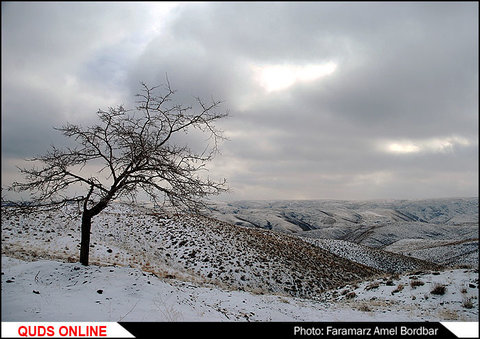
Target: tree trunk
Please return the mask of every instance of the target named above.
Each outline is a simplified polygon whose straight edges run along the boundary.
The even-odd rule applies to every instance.
[[[90,236],[91,229],[92,215],[85,210],[82,215],[81,234],[80,257],[80,263],[88,267],[89,261]]]

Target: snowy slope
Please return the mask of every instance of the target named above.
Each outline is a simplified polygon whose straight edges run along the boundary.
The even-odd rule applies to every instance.
[[[342,287],[324,294],[324,300],[337,302],[337,307],[344,308],[351,308],[375,313],[375,314],[388,312],[392,309],[406,311],[408,310],[420,320],[424,320],[436,314],[437,319],[452,320],[469,319],[473,321],[478,321],[478,269],[455,269],[442,271],[419,271],[404,275],[387,275],[357,284]]]
[[[424,269],[430,270],[440,268],[439,266],[427,261],[424,261],[395,253],[385,251],[341,240],[327,239],[322,239],[302,238],[305,240],[319,247],[346,259],[389,273],[400,273]]]
[[[413,289],[409,284],[411,277],[392,278],[393,285],[387,283],[389,278],[380,281],[378,288],[366,288],[376,281],[360,283],[354,286],[350,285],[325,293],[320,301],[311,300],[275,295],[263,295],[240,291],[225,290],[213,285],[201,285],[172,279],[161,279],[140,269],[115,266],[93,266],[85,267],[77,263],[65,263],[48,260],[27,262],[2,256],[2,321],[346,321],[442,321],[447,320],[478,321],[478,272],[459,270],[442,272],[437,275],[423,273],[416,278],[425,284]],[[432,286],[436,283],[447,284],[446,294],[441,296],[431,294]],[[400,292],[391,294],[401,283],[407,286]]]
[[[393,252],[443,265],[453,266],[458,265],[469,266],[473,267],[478,266],[479,254],[479,246],[478,239],[452,240],[439,240],[417,239],[402,239],[388,246],[384,247],[384,250]]]
[[[380,225],[399,222],[416,222],[443,225],[478,225],[478,198],[455,198],[453,199],[410,200],[398,200],[346,201],[333,200],[251,201],[219,202],[213,205],[212,214],[221,219],[226,219],[230,222],[250,226],[275,229],[281,231],[298,232],[323,229],[331,226],[344,227],[367,224],[372,225]]]
[[[438,306],[441,299],[424,298],[426,291],[412,288],[411,293],[394,293],[395,302],[383,296],[396,287],[386,282],[381,294],[374,296],[363,286],[380,277],[394,279],[395,284],[408,285],[409,275],[388,276],[380,271],[389,271],[388,264],[395,257],[392,272],[413,269],[428,272],[423,262],[400,256],[382,256],[382,252],[345,242],[327,242],[312,244],[295,236],[260,229],[235,226],[209,218],[180,215],[167,215],[151,209],[116,203],[94,219],[91,246],[91,266],[83,267],[77,263],[80,231],[79,215],[72,214],[72,208],[56,213],[35,213],[2,218],[2,320],[39,320],[172,321],[176,320],[229,321],[310,321],[373,320],[377,321],[428,320],[474,320],[478,315],[478,271],[469,270],[441,271],[437,274],[425,274],[424,280],[463,287],[448,288],[448,302]],[[351,292],[355,294],[351,299],[340,298]]]
[[[94,219],[92,228],[91,263],[110,264],[137,267],[164,277],[173,277],[189,281],[214,283],[220,286],[244,290],[273,293],[304,297],[310,297],[349,281],[354,281],[378,274],[377,270],[342,258],[293,236],[274,233],[264,230],[238,227],[205,217],[180,215],[167,216],[158,214],[152,210],[121,204],[115,204]],[[76,261],[79,245],[79,218],[69,219],[67,211],[15,216],[2,221],[2,253],[24,259],[51,258],[67,261]]]
[[[478,266],[478,198],[456,198],[452,199],[371,201],[347,201],[325,200],[301,201],[243,201],[215,204],[211,212],[214,217],[238,225],[275,230],[280,232],[293,233],[305,238],[342,240],[407,255],[441,264]],[[416,247],[428,246],[428,251],[417,251]],[[409,251],[410,244],[414,244],[413,251]]]

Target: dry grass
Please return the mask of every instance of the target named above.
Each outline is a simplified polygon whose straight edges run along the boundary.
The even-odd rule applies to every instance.
[[[373,282],[369,284],[365,287],[365,290],[369,290],[376,289],[380,286],[380,282],[376,281],[374,282]]]
[[[346,299],[352,299],[356,297],[357,296],[355,292],[352,291],[352,292],[347,293],[345,296]]]
[[[433,288],[430,293],[436,295],[443,295],[445,294],[447,289],[445,285],[443,284],[438,283],[434,284]]]
[[[391,292],[392,295],[396,293],[400,292],[404,289],[404,285],[400,283],[401,284],[398,284],[396,289]]]
[[[417,279],[413,280],[410,282],[410,286],[413,288],[415,288],[419,286],[423,286],[425,283],[423,281],[419,280],[415,280]]]
[[[458,320],[460,319],[459,315],[456,311],[448,309],[440,309],[438,312],[439,317],[444,320]]]

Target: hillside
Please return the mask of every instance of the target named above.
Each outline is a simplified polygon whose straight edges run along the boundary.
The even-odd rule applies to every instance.
[[[65,263],[49,260],[28,262],[2,256],[2,321],[204,321],[293,321],[297,322],[312,321],[399,321],[478,321],[478,273],[471,270],[457,270],[420,274],[415,277],[425,285],[410,287],[410,276],[374,280],[346,286],[326,292],[319,301],[275,295],[265,295],[222,289],[212,285],[203,285],[172,279],[159,279],[152,274],[136,268],[113,266],[83,266],[78,263]],[[446,284],[446,292],[444,296],[430,293],[436,284]],[[393,293],[399,286],[405,286],[401,291]]]
[[[211,214],[216,218],[233,224],[247,227],[268,229],[311,239],[326,239],[339,240],[398,253],[440,264],[478,266],[478,198],[454,198],[411,201],[405,200],[371,201],[347,201],[325,200],[303,201],[242,201],[227,203],[217,203],[212,206]]]
[[[341,257],[387,273],[403,273],[418,270],[427,270],[438,269],[441,267],[428,261],[421,260],[407,256],[391,252],[368,247],[363,245],[359,245],[351,242],[340,240],[303,238],[304,240],[309,242],[316,246]]]
[[[174,277],[189,281],[215,283],[220,286],[263,293],[276,293],[300,297],[313,297],[326,290],[349,282],[363,279],[379,273],[375,268],[368,267],[343,258],[292,236],[270,232],[264,230],[239,227],[205,217],[180,215],[166,216],[145,208],[116,203],[94,219],[91,243],[91,262],[106,265],[120,265],[137,267],[164,277]],[[79,246],[80,224],[77,215],[71,219],[73,207],[57,212],[20,215],[2,220],[2,254],[23,259],[59,259],[65,261],[76,261]]]
[[[145,207],[116,203],[94,219],[91,249],[91,264],[88,268],[78,264],[79,218],[72,206],[62,211],[2,217],[2,321],[24,320],[49,321],[71,320],[120,321],[334,321],[346,319],[354,321],[399,321],[476,320],[478,316],[478,270],[466,269],[430,271],[439,267],[426,262],[343,241],[311,239],[307,241],[294,235],[247,227],[234,226],[211,218],[180,215],[167,215]],[[445,284],[448,291],[445,296],[429,295],[436,284]],[[402,272],[413,269],[424,287],[409,286],[413,276]]]

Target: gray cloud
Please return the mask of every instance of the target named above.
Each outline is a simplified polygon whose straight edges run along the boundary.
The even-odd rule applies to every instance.
[[[193,3],[177,6],[165,17],[155,4],[78,3],[74,4],[2,4],[2,158],[21,158],[51,142],[60,142],[48,128],[66,120],[89,121],[97,108],[130,102],[140,80],[154,85],[164,82],[166,72],[181,102],[190,103],[194,96],[224,100],[232,116],[221,124],[230,140],[222,145],[222,154],[211,167],[211,176],[228,177],[233,193],[223,198],[342,198],[403,198],[478,195],[478,4],[474,3]],[[301,66],[328,63],[336,63],[335,72],[313,81],[298,81],[280,90],[268,92],[259,84],[255,70],[268,66]]]

